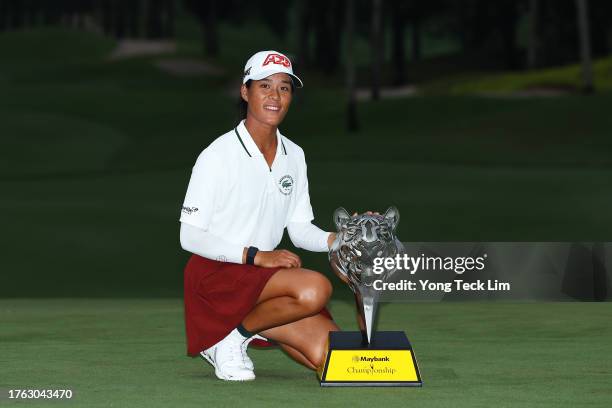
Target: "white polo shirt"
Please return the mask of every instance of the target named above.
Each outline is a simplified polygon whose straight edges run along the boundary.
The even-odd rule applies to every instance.
[[[285,227],[291,222],[310,222],[314,219],[308,191],[307,171],[304,153],[301,148],[277,131],[277,146],[276,155],[270,168],[242,121],[235,128],[216,139],[200,154],[193,168],[181,214],[180,221],[202,229],[231,243],[245,247],[254,246],[264,251],[271,251],[280,243]]]

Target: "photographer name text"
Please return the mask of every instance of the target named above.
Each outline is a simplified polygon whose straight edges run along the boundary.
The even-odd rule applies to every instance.
[[[422,279],[414,281],[405,279],[397,282],[384,282],[380,279],[373,282],[373,288],[378,291],[438,291],[448,293],[455,291],[511,291],[511,283],[497,280],[484,280],[468,281],[457,279],[450,282],[436,282]]]

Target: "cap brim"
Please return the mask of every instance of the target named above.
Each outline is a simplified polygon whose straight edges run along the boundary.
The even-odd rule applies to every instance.
[[[294,83],[295,87],[298,88],[303,88],[303,83],[300,78],[293,74],[288,74],[295,80]]]
[[[298,88],[303,88],[303,83],[299,77],[294,74],[285,71],[279,70],[269,70],[267,71],[263,71],[256,75],[250,75],[246,77],[244,82],[249,79],[256,80],[260,80],[277,73],[284,73],[290,76],[295,87]]]

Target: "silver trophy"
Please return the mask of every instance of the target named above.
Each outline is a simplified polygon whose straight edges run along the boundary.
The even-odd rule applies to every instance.
[[[397,269],[385,269],[381,272],[375,274],[374,267],[374,258],[381,258],[394,257],[404,251],[402,244],[395,235],[395,230],[399,222],[399,213],[396,207],[390,207],[384,215],[374,214],[364,214],[352,216],[343,208],[338,208],[334,213],[333,217],[338,232],[335,240],[329,252],[329,258],[332,269],[341,279],[347,283],[355,295],[356,304],[359,314],[358,320],[364,343],[371,344],[374,322],[380,293],[372,287],[375,280],[386,281]]]

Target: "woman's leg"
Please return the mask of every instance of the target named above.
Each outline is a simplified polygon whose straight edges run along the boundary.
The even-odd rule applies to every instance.
[[[294,348],[285,344],[278,343],[279,345],[284,352],[291,358],[297,362],[312,370],[316,370],[316,368],[301,352]]]
[[[331,296],[332,288],[331,284],[325,276],[317,272],[300,268],[278,270],[268,281],[260,294],[255,307],[249,313],[241,323],[246,330],[256,333],[275,327],[285,325],[308,317],[317,315],[326,304]]]
[[[309,317],[287,324],[262,331],[261,335],[278,342],[286,353],[295,360],[309,368],[315,370],[325,362],[323,360],[326,349],[328,336],[330,331],[337,331],[341,329],[331,320],[327,317],[321,314],[317,314]]]

